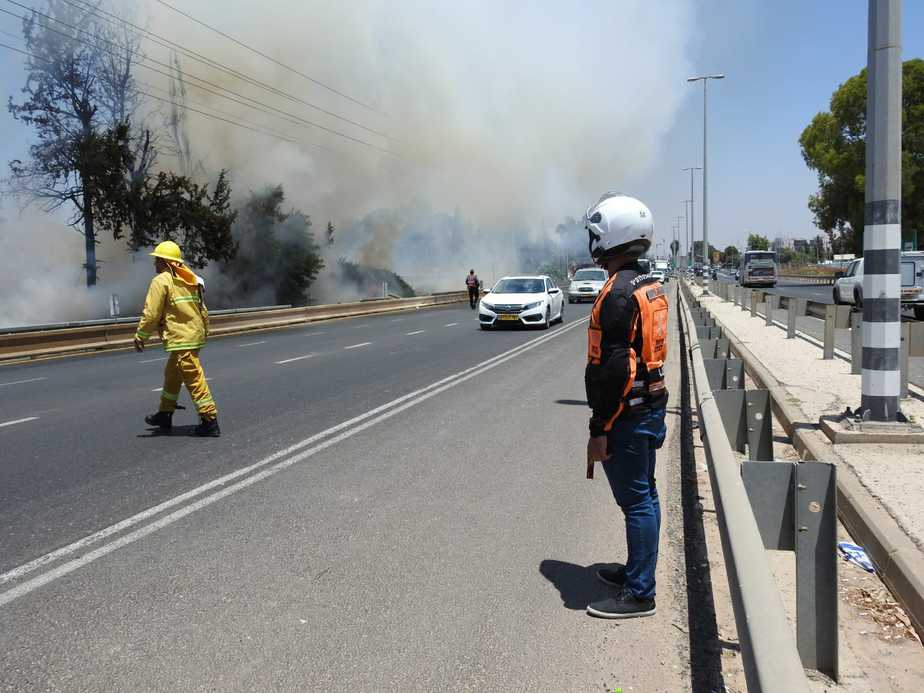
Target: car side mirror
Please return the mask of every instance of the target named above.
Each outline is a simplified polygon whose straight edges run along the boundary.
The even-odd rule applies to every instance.
[[[560,293],[561,290],[558,288],[551,288],[548,293],[551,295],[552,294],[556,294]]]

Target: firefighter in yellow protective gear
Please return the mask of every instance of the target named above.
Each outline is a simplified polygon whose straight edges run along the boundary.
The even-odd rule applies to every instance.
[[[216,437],[220,435],[216,409],[199,357],[199,351],[205,344],[208,332],[208,315],[203,296],[203,281],[184,264],[179,246],[171,241],[164,241],[156,246],[153,253],[156,275],[150,283],[143,311],[134,340],[136,351],[143,351],[145,341],[157,331],[169,357],[165,368],[163,388],[158,412],[145,418],[146,423],[163,430],[170,430],[181,386],[185,383],[200,417],[200,423],[195,430],[196,435]]]

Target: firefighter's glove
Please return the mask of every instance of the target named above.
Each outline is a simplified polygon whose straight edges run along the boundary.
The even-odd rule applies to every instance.
[[[134,347],[137,352],[144,352],[144,342],[136,336],[134,339]]]
[[[587,451],[590,458],[595,461],[604,461],[608,458],[607,449],[607,436],[591,436],[588,441]]]

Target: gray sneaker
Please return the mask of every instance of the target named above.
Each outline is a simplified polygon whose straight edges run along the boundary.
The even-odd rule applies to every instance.
[[[600,601],[589,604],[586,610],[589,615],[601,618],[612,619],[624,619],[656,615],[656,605],[654,599],[637,599],[627,588],[623,588],[615,597],[610,597]]]

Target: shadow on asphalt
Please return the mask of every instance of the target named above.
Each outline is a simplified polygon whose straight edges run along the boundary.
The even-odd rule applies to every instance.
[[[563,405],[584,406],[588,406],[588,402],[586,400],[566,399],[559,399],[554,401],[557,404]]]
[[[617,564],[603,564],[599,563],[588,566],[584,566],[552,559],[545,559],[539,564],[539,572],[558,589],[563,605],[568,609],[584,611],[588,604],[601,598],[607,593],[607,587],[596,578],[596,571],[601,568],[613,567]]]
[[[195,437],[195,433],[196,425],[182,425],[178,426],[173,426],[172,430],[166,431],[155,428],[150,428],[146,434],[139,434],[135,437],[142,438],[169,437],[169,436],[180,437]]]

